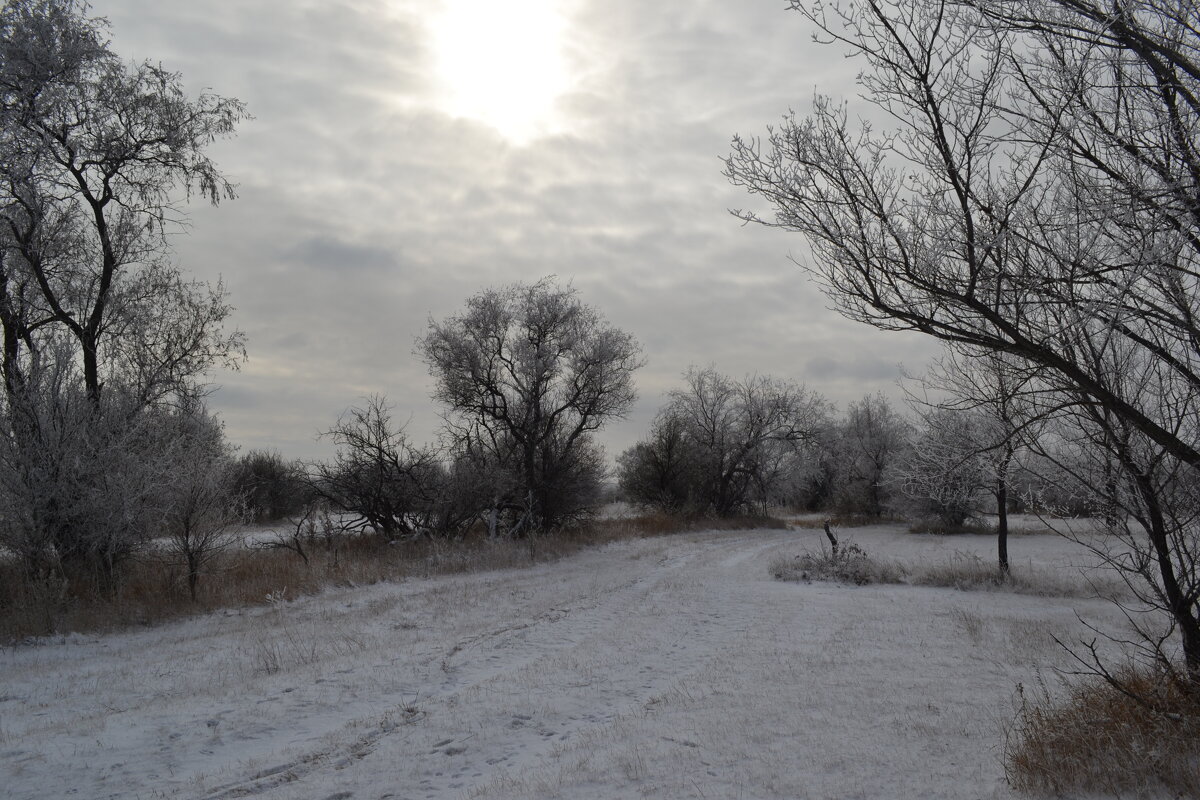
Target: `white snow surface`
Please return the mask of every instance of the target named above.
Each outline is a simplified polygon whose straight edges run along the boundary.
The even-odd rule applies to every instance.
[[[313,800],[463,798],[1009,798],[1000,756],[1018,682],[1029,686],[1065,658],[1051,637],[1074,638],[1086,632],[1075,615],[1115,629],[1120,617],[1107,601],[913,587],[783,583],[769,577],[773,558],[820,547],[820,530],[695,533],[617,543],[530,568],[331,590],[315,596],[124,633],[67,637],[0,650],[0,796],[8,798],[304,798]],[[844,532],[871,553],[912,563],[949,558],[958,550],[992,558],[993,538],[917,536],[890,525]],[[1087,558],[1078,546],[1053,535],[1013,536],[1010,546],[1015,570],[1031,565],[1072,574]]]

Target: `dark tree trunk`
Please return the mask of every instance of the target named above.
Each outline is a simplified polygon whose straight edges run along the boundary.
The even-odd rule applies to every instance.
[[[1147,531],[1153,548],[1167,608],[1180,631],[1186,671],[1193,686],[1200,686],[1200,623],[1194,606],[1182,592],[1176,572],[1166,519],[1156,489],[1148,476],[1137,470],[1135,465],[1127,462],[1126,466],[1130,471],[1147,507],[1149,525]]]
[[[188,570],[187,579],[190,599],[192,603],[197,603],[197,587],[200,575],[200,567],[199,560],[196,554],[192,552],[188,552],[187,557],[187,562]]]
[[[1008,576],[1010,569],[1008,551],[1007,485],[1003,478],[998,484],[996,495],[998,520],[997,529],[998,567],[1002,576]]]

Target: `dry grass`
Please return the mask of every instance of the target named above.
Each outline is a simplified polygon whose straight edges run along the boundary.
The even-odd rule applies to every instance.
[[[997,564],[974,555],[959,552],[952,555],[949,561],[915,567],[910,572],[909,583],[921,586],[952,588],[962,591],[1001,591],[1045,597],[1089,597],[1123,595],[1124,586],[1115,578],[1106,581],[1101,578],[1087,578],[1029,566],[1011,565],[1008,573],[1002,573]]]
[[[512,568],[564,558],[585,548],[619,540],[667,535],[691,530],[785,528],[784,521],[766,517],[742,517],[726,519],[684,518],[655,514],[621,519],[598,519],[571,529],[520,540],[489,540],[479,532],[458,540],[422,539],[387,544],[374,535],[351,535],[338,538],[336,550],[313,545],[307,564],[292,551],[234,548],[220,555],[200,580],[198,602],[190,601],[182,566],[156,554],[127,563],[115,593],[101,593],[83,584],[70,585],[58,577],[43,581],[29,581],[13,563],[0,560],[0,642],[11,642],[54,633],[104,631],[152,624],[216,609],[258,605],[315,593],[330,585],[364,585],[405,578]]]
[[[1128,589],[1117,577],[1109,575],[1082,576],[1029,566],[1013,565],[1007,574],[1000,572],[998,565],[972,554],[956,552],[948,561],[911,566],[895,561],[875,558],[853,543],[844,543],[836,558],[825,546],[819,554],[807,553],[792,557],[780,557],[771,563],[770,572],[776,579],[788,581],[832,581],[862,585],[872,583],[905,583],[916,586],[950,588],[962,591],[998,591],[1046,597],[1100,597],[1108,599],[1128,597]]]
[[[996,528],[987,522],[975,520],[967,520],[958,524],[953,524],[934,519],[935,520],[924,520],[911,523],[908,529],[910,533],[938,535],[996,535]]]
[[[1018,790],[1034,794],[1061,796],[1067,793],[1100,792],[1121,797],[1151,797],[1200,798],[1200,693],[1161,676],[1129,671],[1119,677],[1120,682],[1141,700],[1136,700],[1104,681],[1075,685],[1064,699],[1056,700],[1043,688],[1033,695],[1021,691],[1021,705],[1005,750],[1005,765],[1009,782]]]

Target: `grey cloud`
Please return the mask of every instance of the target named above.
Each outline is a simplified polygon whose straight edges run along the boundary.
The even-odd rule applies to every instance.
[[[335,269],[357,273],[370,272],[395,268],[399,264],[395,252],[378,246],[347,242],[325,235],[320,235],[307,238],[286,253],[286,258],[312,268],[323,269]]]
[[[639,377],[643,397],[628,421],[613,426],[603,437],[611,454],[633,443],[687,365],[712,363],[729,374],[770,373],[802,380],[840,402],[892,385],[896,361],[917,369],[932,347],[845,321],[786,256],[804,243],[776,231],[743,228],[725,209],[751,204],[719,174],[731,135],[760,133],[790,107],[805,108],[816,84],[851,94],[854,67],[831,48],[814,48],[798,16],[767,0],[646,3],[639,0],[580,0],[570,55],[588,74],[561,105],[577,124],[569,131],[520,149],[477,122],[451,119],[431,108],[424,23],[436,0],[193,0],[187,4],[126,0],[96,0],[96,12],[111,17],[115,50],[128,57],[150,57],[184,73],[187,84],[243,98],[255,116],[233,140],[214,146],[217,161],[241,184],[240,198],[217,209],[195,208],[190,234],[178,240],[179,261],[202,278],[224,277],[238,311],[236,323],[250,335],[250,361],[242,372],[218,376],[212,404],[225,415],[231,438],[297,455],[320,455],[329,446],[312,438],[365,393],[385,392],[417,440],[434,437],[439,421],[425,368],[411,350],[429,320],[456,312],[469,295],[488,285],[558,275],[644,344],[649,363]],[[820,358],[862,365],[855,374],[821,365]]]

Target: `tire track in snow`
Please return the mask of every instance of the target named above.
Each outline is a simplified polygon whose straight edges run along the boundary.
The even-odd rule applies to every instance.
[[[748,630],[753,608],[726,595],[713,594],[712,586],[729,585],[722,573],[764,570],[750,562],[789,540],[767,534],[735,537],[718,533],[670,543],[673,553],[660,559],[650,572],[594,592],[585,592],[538,615],[465,638],[449,648],[442,665],[445,679],[436,692],[426,695],[429,749],[416,747],[412,729],[392,748],[386,733],[372,742],[372,749],[350,765],[344,764],[344,753],[354,751],[353,744],[307,757],[315,764],[341,764],[345,774],[323,780],[306,768],[303,784],[344,786],[354,771],[370,773],[376,768],[372,761],[409,760],[412,785],[405,783],[402,797],[455,797],[496,777],[501,770],[516,773],[550,762],[556,748],[654,702],[654,698],[706,665],[707,659],[731,646]],[[673,614],[672,636],[666,641],[648,639],[641,622],[658,631],[654,613]],[[486,696],[491,712],[462,713],[481,696]],[[271,796],[292,796],[284,783],[261,787]],[[440,726],[436,722],[456,715],[460,724]],[[531,693],[547,698],[540,703],[529,703]],[[526,576],[515,572],[512,580],[521,582]]]

